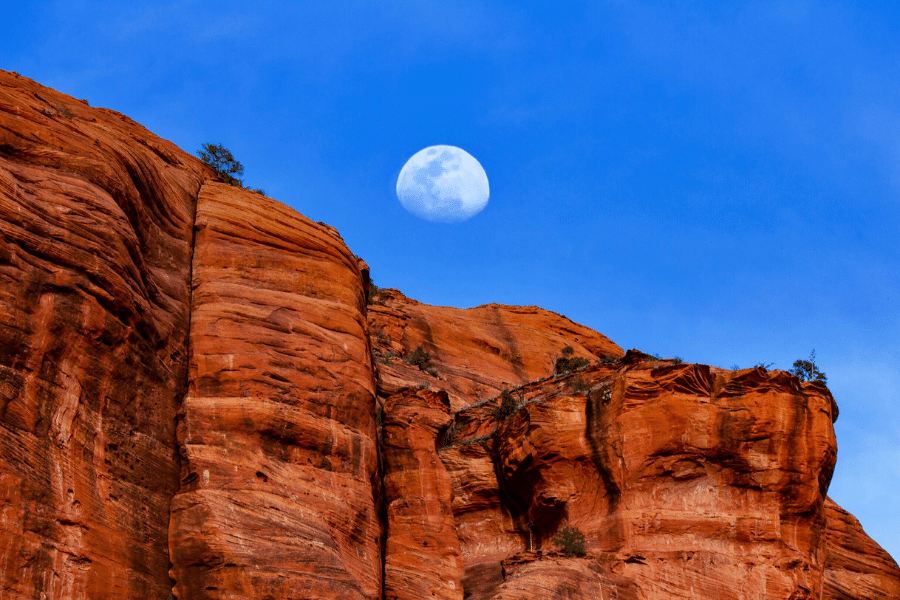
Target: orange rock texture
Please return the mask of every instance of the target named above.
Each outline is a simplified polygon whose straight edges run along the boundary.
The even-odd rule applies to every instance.
[[[365,304],[360,263],[330,228],[319,226],[277,202],[221,183],[205,183],[199,195],[193,268],[189,390],[179,412],[178,441],[182,457],[180,490],[173,500],[169,537],[177,598],[290,598],[301,590],[304,598],[378,599],[381,591],[381,527],[374,498],[377,460],[374,413],[374,381],[366,333]]]
[[[387,515],[387,537],[385,551],[385,574],[384,599],[389,600],[436,598],[463,600],[463,591],[460,580],[463,573],[463,565],[451,505],[453,491],[449,476],[438,454],[436,445],[439,433],[449,425],[451,419],[449,398],[445,392],[417,391],[410,390],[388,398],[383,409],[384,493]]]
[[[823,597],[836,600],[854,600],[860,598],[900,598],[900,573],[894,560],[881,547],[865,534],[858,520],[829,498],[825,502],[827,528],[826,535],[826,551],[824,589]]]
[[[505,553],[514,548],[513,535],[520,536],[522,549],[537,552],[527,570],[520,564],[516,572],[535,578],[538,570],[551,597],[594,597],[613,573],[624,578],[644,598],[721,598],[723,590],[731,590],[729,597],[820,597],[827,549],[825,495],[836,455],[832,423],[836,405],[822,384],[801,384],[791,375],[754,369],[733,373],[699,365],[675,365],[630,354],[618,365],[599,365],[560,381],[549,381],[523,389],[523,406],[510,418],[500,421],[492,437],[478,442],[493,457],[498,475],[496,502],[508,516]],[[468,522],[468,509],[460,506],[461,540],[468,570],[463,582],[474,591],[472,597],[508,597],[512,575],[501,568],[488,569],[497,554],[475,523]],[[594,584],[582,582],[574,592],[570,575],[561,569],[552,536],[565,524],[575,526],[586,535],[586,557],[567,560],[595,562]],[[469,481],[484,481],[485,466],[480,458],[474,463],[475,476],[466,477],[463,458],[453,457],[455,496],[467,496]],[[491,416],[481,405],[457,416],[467,434],[480,433],[474,426]],[[469,445],[464,434],[457,447]],[[463,454],[452,447],[444,452]]]
[[[852,600],[900,598],[900,567],[826,494],[837,455],[833,424],[838,409],[826,386],[758,368],[733,372],[626,352],[603,335],[537,307],[489,305],[468,309],[429,306],[371,285],[366,264],[352,254],[335,231],[265,197],[221,183],[210,168],[116,112],[96,109],[17,75],[0,71],[0,599],[273,599],[277,598],[630,599]],[[584,533],[584,551],[555,542],[564,526]]]
[[[196,194],[212,170],[117,112],[94,108],[11,73],[0,72],[0,598],[166,598],[170,591],[168,537],[169,502],[179,486],[174,416],[185,390],[190,309],[190,262]]]
[[[408,386],[427,385],[448,391],[453,409],[457,410],[475,401],[496,396],[502,389],[519,386],[551,374],[556,360],[565,346],[572,346],[575,356],[592,361],[607,357],[622,357],[623,350],[605,336],[555,313],[533,306],[509,306],[493,304],[467,309],[431,306],[411,300],[398,291],[386,289],[375,293],[368,314],[379,378],[379,394],[387,396]],[[411,355],[419,347],[429,354],[433,365],[432,373],[408,362]]]

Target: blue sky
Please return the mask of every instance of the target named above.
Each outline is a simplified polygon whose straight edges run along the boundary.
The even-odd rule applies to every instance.
[[[119,110],[192,153],[204,142],[223,143],[245,166],[245,183],[340,231],[350,248],[369,262],[375,282],[431,304],[467,307],[489,302],[541,305],[597,329],[624,347],[726,367],[766,362],[785,369],[814,349],[842,412],[836,426],[840,452],[830,495],[859,518],[867,532],[896,558],[900,558],[900,514],[892,508],[900,491],[900,209],[900,5],[893,2],[509,2],[155,2],[141,9],[130,2],[0,2],[0,66],[97,105]],[[459,146],[479,160],[491,181],[488,208],[467,222],[451,225],[426,222],[404,211],[395,195],[396,176],[409,156],[434,143]]]

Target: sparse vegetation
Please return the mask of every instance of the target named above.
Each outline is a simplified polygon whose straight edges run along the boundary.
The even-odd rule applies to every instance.
[[[684,363],[683,359],[677,356],[670,360],[672,360],[672,364],[675,365],[679,365]]]
[[[576,527],[566,525],[558,531],[551,541],[561,547],[563,552],[567,557],[582,556],[586,555],[585,543],[586,545],[586,539],[583,533]]]
[[[369,288],[367,294],[367,304],[382,304],[387,296],[385,292],[376,286],[370,278],[369,283]]]
[[[422,346],[418,346],[413,352],[407,355],[404,359],[407,363],[418,367],[420,371],[422,371],[432,376],[437,377],[439,373],[432,363],[430,353],[424,350]]]
[[[382,364],[386,365],[390,364],[391,360],[397,358],[398,356],[396,352],[390,351],[382,355],[376,347],[373,351],[376,357],[376,361]]]
[[[493,437],[492,434],[486,434],[481,436],[461,441],[460,443],[461,445],[466,444],[466,445],[471,444],[481,443],[485,441],[489,440]]]
[[[775,363],[768,363],[760,362],[755,364],[753,368],[760,368],[764,370],[764,371],[768,371],[774,364]]]
[[[561,351],[562,356],[556,359],[554,365],[554,376],[563,375],[581,370],[588,366],[590,362],[588,358],[574,356],[574,349],[570,346],[566,346]]]
[[[219,177],[226,183],[233,186],[242,187],[243,185],[240,177],[243,173],[244,169],[243,165],[235,159],[231,152],[221,144],[217,144],[203,143],[201,149],[197,153],[198,157],[205,163],[214,169]]]
[[[379,344],[386,345],[390,343],[390,337],[385,333],[383,328],[379,328],[381,329],[376,330],[376,340]]]
[[[454,420],[450,425],[446,431],[440,445],[440,448],[444,448],[448,447],[454,443],[460,432],[460,428],[457,422]]]
[[[522,404],[514,398],[508,389],[504,389],[500,396],[500,404],[494,407],[491,414],[498,420],[504,420],[510,418],[520,408]]]
[[[813,350],[808,360],[796,360],[793,364],[793,368],[789,371],[796,376],[802,381],[817,381],[828,382],[825,374],[820,371],[815,363],[815,350]]]
[[[196,154],[200,159],[215,170],[217,175],[223,182],[236,187],[240,187],[254,193],[265,196],[266,194],[264,190],[260,188],[251,188],[245,187],[241,178],[244,171],[243,165],[235,159],[231,152],[221,144],[216,144],[204,143]]]
[[[580,377],[571,380],[570,385],[572,389],[575,393],[585,393],[590,391],[592,387],[590,382],[586,381]]]

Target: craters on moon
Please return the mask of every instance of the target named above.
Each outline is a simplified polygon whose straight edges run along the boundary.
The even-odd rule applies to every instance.
[[[485,208],[489,198],[489,186],[487,176],[480,163],[464,150],[453,146],[437,145],[420,150],[409,159],[401,170],[397,183],[397,196],[404,208],[412,214],[433,222],[454,223],[467,220]]]

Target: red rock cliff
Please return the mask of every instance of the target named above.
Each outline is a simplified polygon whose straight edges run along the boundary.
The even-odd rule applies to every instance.
[[[10,73],[0,72],[0,516],[0,595],[4,598],[166,598],[170,591],[168,537],[169,502],[179,487],[174,415],[185,390],[190,309],[190,261],[196,196],[203,180],[213,175],[208,167],[116,112],[94,108]]]
[[[288,598],[301,589],[307,598],[378,599],[381,589],[381,527],[374,499],[377,461],[374,413],[374,380],[366,334],[365,303],[359,262],[330,228],[319,226],[279,203],[221,183],[206,183],[199,194],[193,264],[193,296],[190,329],[189,390],[178,414],[178,443],[182,457],[180,490],[173,500],[169,542],[177,598]]]
[[[94,108],[14,74],[0,72],[0,599],[205,598],[655,598],[827,599],[900,598],[900,572],[895,561],[866,536],[858,522],[825,496],[837,453],[832,424],[838,409],[825,386],[757,368],[734,372],[661,360],[622,349],[600,334],[541,308],[491,305],[468,309],[426,306],[388,289],[366,303],[367,267],[348,250],[337,233],[270,199],[219,183],[210,168],[116,112]],[[585,533],[584,555],[567,556],[553,538],[566,524]],[[578,372],[552,373],[565,345],[581,363]],[[508,387],[512,393],[503,406],[498,394]]]

